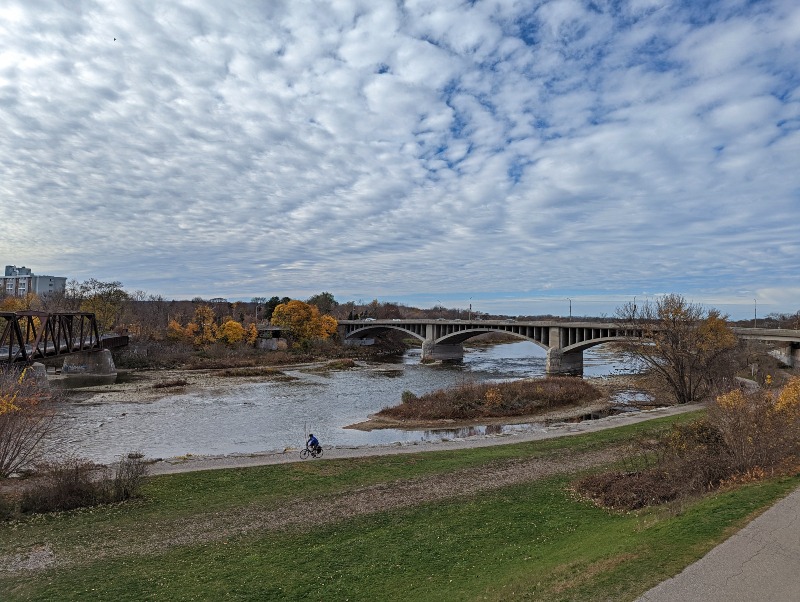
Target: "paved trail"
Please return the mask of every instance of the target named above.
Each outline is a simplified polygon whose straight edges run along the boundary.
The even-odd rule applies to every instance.
[[[676,576],[653,588],[640,598],[638,602],[749,602],[753,601],[774,602],[800,602],[800,489],[797,489],[744,528]]]

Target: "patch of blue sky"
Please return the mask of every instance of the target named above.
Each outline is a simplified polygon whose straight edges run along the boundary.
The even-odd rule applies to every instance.
[[[515,156],[511,161],[507,170],[507,174],[510,180],[515,184],[519,183],[523,176],[527,167],[528,167],[534,163],[528,157]]]
[[[510,34],[517,37],[530,47],[534,47],[540,43],[541,39],[538,20],[532,15],[524,15],[517,18],[507,29]]]

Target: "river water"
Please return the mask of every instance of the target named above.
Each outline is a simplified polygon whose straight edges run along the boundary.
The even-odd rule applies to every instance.
[[[418,395],[468,381],[497,382],[545,375],[545,352],[532,342],[516,342],[467,351],[461,365],[423,365],[419,363],[419,350],[412,350],[392,363],[371,364],[367,369],[313,373],[296,370],[285,371],[298,379],[290,382],[231,383],[217,390],[208,389],[195,393],[170,395],[159,400],[146,402],[72,402],[64,404],[61,413],[63,425],[55,442],[60,455],[65,453],[105,464],[126,453],[137,451],[149,458],[166,458],[187,455],[222,455],[280,451],[304,446],[304,433],[314,432],[324,447],[409,444],[413,442],[484,436],[542,428],[535,424],[410,431],[387,429],[365,432],[344,427],[364,420],[382,408],[398,404],[403,391],[408,390]],[[601,346],[584,352],[584,376],[602,376],[630,372],[621,358]]]

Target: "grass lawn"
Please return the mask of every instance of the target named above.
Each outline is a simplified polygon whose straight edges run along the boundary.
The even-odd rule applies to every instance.
[[[0,559],[36,546],[49,546],[58,558],[72,558],[72,565],[11,576],[0,568],[0,600],[627,600],[631,600],[696,559],[800,483],[800,477],[777,479],[722,492],[679,508],[660,508],[625,514],[609,513],[574,497],[568,487],[574,476],[567,474],[481,492],[469,496],[373,513],[310,527],[294,526],[279,530],[263,529],[237,536],[136,550],[155,533],[167,538],[196,521],[211,521],[234,508],[271,510],[317,493],[323,497],[377,484],[385,484],[529,457],[550,458],[612,445],[688,417],[680,416],[596,433],[548,441],[467,450],[202,472],[151,478],[144,501],[66,513],[0,525]],[[115,546],[124,552],[107,555],[103,551]]]

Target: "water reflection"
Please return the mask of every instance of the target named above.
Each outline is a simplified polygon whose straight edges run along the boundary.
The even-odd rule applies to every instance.
[[[528,432],[535,429],[544,429],[544,423],[522,423],[524,424],[508,425],[495,424],[487,425],[475,425],[452,429],[435,429],[423,431],[427,440],[454,440],[479,437],[509,435],[515,433]]]
[[[283,382],[232,383],[224,388],[176,393],[155,401],[143,402],[135,401],[65,404],[62,413],[64,428],[57,443],[61,449],[95,461],[107,462],[129,451],[140,451],[149,457],[172,457],[187,454],[201,455],[244,454],[302,447],[308,431],[314,432],[325,446],[391,445],[462,438],[499,436],[541,428],[538,424],[512,425],[484,425],[461,428],[412,431],[389,429],[364,432],[343,427],[365,420],[380,409],[397,404],[406,389],[417,395],[468,381],[495,382],[545,375],[545,351],[532,343],[520,342],[467,351],[461,365],[428,366],[419,364],[419,350],[413,350],[391,364],[385,363],[360,370],[320,373],[311,373],[299,370],[287,371],[298,380]],[[619,373],[625,370],[618,355],[595,348],[584,353],[585,372],[594,376]]]

